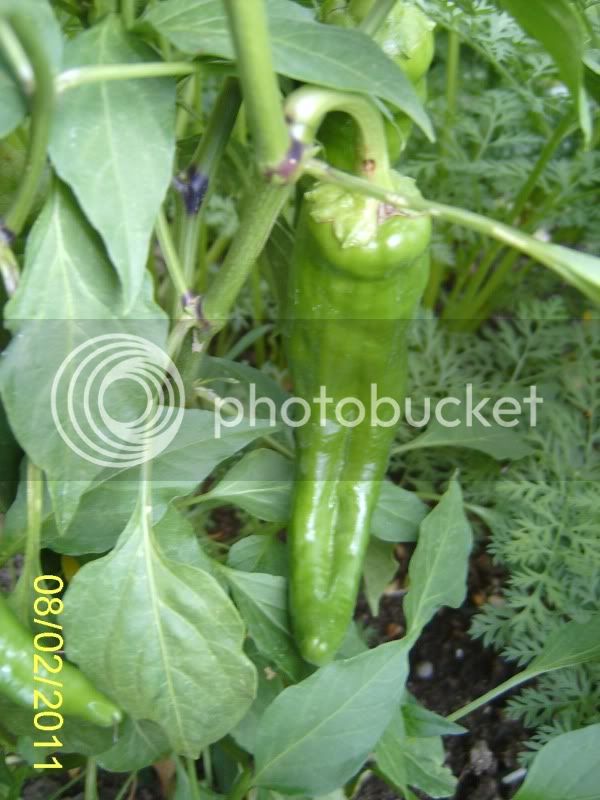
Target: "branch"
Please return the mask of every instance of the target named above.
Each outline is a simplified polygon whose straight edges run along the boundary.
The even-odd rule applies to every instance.
[[[261,170],[267,176],[277,174],[281,165],[285,163],[290,145],[288,133],[283,114],[278,81],[274,69],[266,8],[264,0],[252,2],[245,0],[224,0],[236,53],[240,79],[251,132],[254,138],[258,163]]]

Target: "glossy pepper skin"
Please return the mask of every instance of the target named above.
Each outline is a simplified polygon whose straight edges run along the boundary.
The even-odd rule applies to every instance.
[[[34,651],[53,669],[58,663],[53,654],[34,650],[32,634],[18,620],[2,596],[0,596],[0,693],[18,705],[33,710],[34,688],[40,691],[53,703],[57,702],[57,698],[53,691],[55,687],[34,680]],[[44,669],[39,662],[36,675],[62,683],[62,705],[57,711],[62,714],[75,717],[102,727],[109,727],[119,722],[122,717],[121,711],[107,698],[97,690],[85,676],[73,665],[64,661],[59,672],[53,673]],[[47,710],[42,705],[40,711]]]
[[[435,52],[434,23],[418,8],[410,3],[398,2],[373,38],[388,56],[399,66],[413,85],[420,99],[425,102],[427,98],[427,73],[431,65]],[[356,154],[359,143],[359,134],[353,121],[343,114],[331,114],[322,126],[318,137],[324,148],[326,160],[338,169],[351,170],[356,162]],[[403,112],[395,112],[385,122],[390,162],[395,163],[405,149],[413,127],[412,120]],[[321,8],[321,21],[343,27],[352,27],[361,22],[363,17],[353,15],[342,0],[331,0]]]
[[[407,349],[406,332],[427,283],[431,224],[427,216],[404,216],[381,205],[378,201],[349,193],[332,186],[319,185],[306,195],[297,233],[288,291],[286,318],[287,351],[295,396],[305,399],[312,409],[309,423],[296,428],[298,458],[289,536],[291,551],[290,607],[296,639],[305,659],[319,666],[331,660],[342,643],[352,617],[370,533],[370,521],[384,475],[396,427],[390,406],[380,407],[378,416],[387,426],[372,426],[373,396],[372,384],[376,385],[378,398],[389,397],[400,403],[405,391]],[[356,424],[352,428],[340,423],[334,406],[346,398],[357,398],[365,408],[365,420],[352,419],[349,412],[357,407],[349,403],[343,415]],[[404,194],[419,193],[412,180],[392,174],[396,188]],[[332,401],[324,412],[315,399],[321,396],[321,386]]]

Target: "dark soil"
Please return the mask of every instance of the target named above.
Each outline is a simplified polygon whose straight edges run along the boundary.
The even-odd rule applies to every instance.
[[[467,600],[459,610],[443,609],[427,627],[411,653],[411,676],[407,687],[426,708],[445,716],[493,688],[514,674],[515,670],[493,651],[469,637],[468,632],[473,616],[484,602],[500,600],[499,591],[505,577],[500,569],[493,565],[489,556],[480,547],[471,559]],[[521,724],[506,718],[503,709],[506,700],[501,699],[474,712],[459,722],[470,731],[462,736],[445,737],[447,764],[459,781],[453,800],[501,800],[512,797],[519,787],[520,781],[503,782],[505,778],[519,769],[518,755],[523,749],[528,734]],[[376,630],[378,641],[382,642],[401,637],[405,630],[402,602],[411,548],[402,545],[396,550],[400,567],[394,590],[382,599],[379,616],[373,619],[366,610],[360,616],[363,622]],[[395,800],[398,796],[378,778],[372,776],[361,789],[360,800]]]

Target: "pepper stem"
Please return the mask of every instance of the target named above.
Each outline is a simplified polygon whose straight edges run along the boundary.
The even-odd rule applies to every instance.
[[[351,116],[359,128],[361,143],[361,155],[358,173],[370,182],[384,189],[393,189],[386,135],[382,117],[376,106],[369,100],[359,95],[307,86],[292,93],[286,102],[285,109],[292,138],[300,142],[307,148],[314,143],[318,130],[327,114],[334,112],[342,112]]]
[[[1,43],[4,47],[12,42],[15,46],[7,55],[13,58],[13,64],[18,79],[23,81],[21,88],[30,106],[31,112],[31,125],[27,157],[27,163],[18,193],[5,219],[5,224],[11,233],[16,235],[20,233],[35,201],[36,192],[46,164],[46,156],[54,103],[54,84],[52,70],[37,34],[32,28],[29,20],[20,12],[16,12],[1,22],[3,34]],[[32,86],[26,63],[22,61],[14,62],[19,54],[28,60],[34,81]]]
[[[254,138],[257,160],[262,172],[267,176],[272,176],[286,159],[289,146],[287,131],[282,112],[279,84],[274,68],[266,5],[264,0],[256,0],[252,3],[247,0],[225,0],[224,4],[235,49],[244,100],[250,128]]]

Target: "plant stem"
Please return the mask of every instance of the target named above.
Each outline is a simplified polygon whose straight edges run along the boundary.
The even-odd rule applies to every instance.
[[[33,69],[25,51],[24,50],[19,39],[8,22],[4,21],[0,21],[0,48],[3,52],[8,64],[26,96],[33,95],[35,88],[35,79]]]
[[[232,307],[256,260],[260,254],[282,209],[292,190],[291,186],[264,182],[251,189],[251,195],[245,206],[240,226],[219,271],[209,287],[203,301],[203,316],[210,324],[211,336],[224,327]]]
[[[208,121],[206,129],[188,170],[188,174],[193,173],[202,180],[204,187],[204,194],[198,209],[189,209],[183,222],[182,241],[182,261],[184,278],[189,287],[194,286],[200,233],[205,209],[214,178],[232,133],[241,103],[241,95],[239,83],[236,78],[227,78],[224,83]]]
[[[27,465],[27,535],[25,559],[26,563],[30,563],[33,561],[39,561],[42,520],[43,492],[43,478],[41,470],[29,459]]]
[[[206,781],[209,786],[213,786],[213,774],[212,761],[210,749],[210,746],[207,746],[202,753],[202,761],[204,774]]]
[[[519,218],[545,169],[573,124],[573,116],[570,110],[563,118],[542,150],[531,172],[524,183],[505,217],[505,221],[509,224],[514,224]],[[490,271],[503,248],[503,244],[499,243],[490,248],[488,252],[469,281],[467,291],[458,306],[448,306],[444,314],[445,318],[455,317],[462,318],[473,316],[489,298],[491,292],[487,289],[482,293],[483,301],[477,294],[480,288],[490,276]],[[501,281],[495,280],[493,285],[492,292],[504,279],[508,273],[506,269],[501,276]]]
[[[140,64],[117,64],[77,67],[62,72],[56,79],[56,90],[58,94],[73,88],[92,83],[121,80],[141,79],[161,77],[175,77],[195,74],[199,69],[198,65],[191,62],[173,62],[167,63],[159,62],[153,63],[149,62]]]
[[[384,188],[393,188],[391,177],[386,135],[381,113],[371,101],[360,95],[306,86],[292,93],[286,101],[285,109],[292,138],[304,144],[307,148],[313,145],[319,128],[327,114],[334,111],[346,113],[353,118],[360,131],[361,147],[358,170],[367,179]]]
[[[121,14],[124,26],[127,31],[135,25],[136,14],[136,0],[121,0]]]
[[[537,676],[540,673],[526,670],[510,678],[498,686],[449,715],[446,719],[451,722],[455,722],[510,690]]]
[[[126,793],[132,784],[133,784],[137,777],[137,772],[132,772],[129,776],[121,788],[118,794],[115,798],[115,800],[124,800]]]
[[[425,293],[424,292],[423,303],[424,307],[428,309],[434,309],[436,305],[439,292],[444,276],[444,270],[442,262],[438,259],[432,259],[431,262],[430,275]]]
[[[97,787],[97,765],[95,759],[91,757],[87,759],[86,766],[85,777],[84,800],[98,800]]]
[[[371,37],[375,35],[391,12],[398,1],[399,0],[376,0],[374,5],[364,18],[359,26],[359,30],[361,30]]]
[[[201,74],[199,72],[190,76],[183,84],[183,97],[178,106],[176,120],[176,140],[178,141],[185,138],[191,116],[190,111],[193,111],[193,107],[196,95],[196,78]]]
[[[185,760],[186,764],[191,793],[191,800],[201,800],[200,790],[199,788],[196,769],[196,765],[194,759],[187,757]]]
[[[252,770],[248,767],[244,767],[240,775],[236,781],[229,795],[228,800],[243,800],[251,786],[253,777]]]
[[[305,166],[303,172],[325,182],[332,183],[346,189],[379,199],[384,203],[403,210],[427,214],[434,218],[456,224],[490,237],[523,253],[550,268],[589,297],[595,300],[600,297],[600,259],[552,244],[543,243],[533,237],[505,224],[464,209],[435,202],[426,199],[408,198],[395,192],[390,192],[364,180],[332,168],[328,164],[312,159]]]
[[[59,800],[65,794],[75,785],[82,780],[84,774],[80,772],[80,773],[71,779],[67,784],[63,786],[50,796],[47,800]],[[119,800],[119,798],[115,798],[115,800]]]
[[[290,145],[289,137],[283,114],[279,86],[274,69],[265,0],[225,0],[225,6],[234,43],[247,115],[254,140],[259,167],[266,176],[272,174],[285,162]]]
[[[32,208],[41,177],[45,168],[47,149],[54,105],[54,86],[51,66],[46,56],[43,46],[29,20],[18,11],[9,16],[10,23],[27,57],[34,75],[34,91],[31,97],[31,84],[22,85],[22,89],[30,101],[31,121],[26,165],[21,183],[16,198],[5,219],[6,226],[14,234],[20,233]]]
[[[443,138],[441,144],[442,154],[448,154],[453,125],[456,118],[458,93],[460,73],[460,51],[461,43],[458,34],[455,30],[450,29],[447,36],[448,48],[446,79],[446,117]]]
[[[170,278],[180,299],[186,297],[188,290],[188,286],[184,278],[183,272],[171,234],[170,229],[163,210],[161,209],[158,214],[156,225],[156,233]]]

